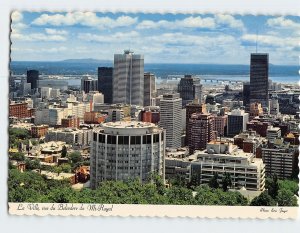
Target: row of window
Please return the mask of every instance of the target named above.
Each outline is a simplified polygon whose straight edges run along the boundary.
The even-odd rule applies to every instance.
[[[118,144],[122,145],[124,144],[126,145],[130,143],[131,145],[146,144],[151,144],[151,135],[145,135],[143,136],[118,136]],[[116,144],[117,142],[117,136],[111,135],[107,135],[107,144]],[[99,134],[98,141],[98,142],[103,143],[105,143],[105,134]],[[159,134],[153,134],[153,143],[155,143],[159,142]],[[97,133],[94,133],[93,136],[93,140],[96,141],[97,141]],[[162,139],[163,141],[163,137],[162,135]]]

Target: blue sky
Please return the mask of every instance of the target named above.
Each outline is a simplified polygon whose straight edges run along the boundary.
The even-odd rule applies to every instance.
[[[233,64],[249,64],[250,53],[256,51],[256,38],[258,42],[258,52],[269,53],[270,64],[298,65],[300,52],[300,16],[265,16],[218,14],[142,14],[78,12],[58,12],[54,13],[48,12],[21,12],[15,11],[12,14],[11,55],[12,61],[55,61],[67,59],[86,58],[113,60],[113,54],[120,53],[129,48],[139,54],[144,54],[145,63],[188,63]]]

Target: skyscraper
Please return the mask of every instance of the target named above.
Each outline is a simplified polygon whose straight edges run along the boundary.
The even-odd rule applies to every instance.
[[[98,80],[92,79],[91,77],[87,76],[85,77],[83,77],[81,81],[81,90],[85,92],[85,93],[89,93],[91,91],[97,91],[98,87]]]
[[[200,83],[200,79],[198,78],[196,78],[191,75],[185,75],[183,79],[182,77],[178,85],[178,91],[180,94],[180,96],[182,99],[183,106],[186,106],[186,104],[191,102],[195,99],[199,99],[200,103],[202,103],[202,86]]]
[[[165,129],[166,131],[166,147],[171,148],[177,148],[181,147],[181,133],[182,129],[181,125],[182,119],[182,99],[180,98],[178,93],[174,93],[176,94],[167,94],[163,95],[163,97],[160,101],[160,121],[159,126]]]
[[[214,119],[212,115],[211,114],[203,113],[193,113],[189,119],[189,143],[188,145],[189,149],[189,153],[191,154],[195,151],[193,150],[205,149],[208,142],[209,142],[216,139],[216,133],[213,129]]]
[[[27,83],[30,83],[31,85],[31,89],[33,89],[37,88],[37,82],[39,78],[39,71],[37,70],[28,70],[27,73]]]
[[[250,82],[246,82],[244,83],[243,84],[243,105],[247,111],[249,111],[250,105]]]
[[[155,97],[156,93],[155,76],[155,75],[148,72],[146,73],[144,73],[144,106],[152,106],[152,101],[156,96]]]
[[[125,50],[123,54],[115,54],[114,57],[113,83],[113,103],[121,103],[126,104],[143,106],[144,102],[144,59],[143,55],[134,54],[131,50]]]
[[[112,90],[113,78],[113,68],[111,67],[98,67],[98,91],[104,94],[104,103],[108,103],[111,104],[112,102],[113,94]]]
[[[190,144],[189,143],[189,120],[192,114],[195,113],[206,113],[206,105],[199,102],[199,100],[195,99],[193,102],[186,105],[186,145]]]
[[[268,79],[269,63],[269,59],[268,54],[262,53],[254,53],[252,54],[251,55],[250,76],[250,104],[253,103],[257,102],[261,103],[263,108],[267,108],[268,106],[269,99],[268,92]]]

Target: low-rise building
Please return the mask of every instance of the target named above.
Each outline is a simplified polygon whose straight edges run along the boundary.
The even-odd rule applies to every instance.
[[[31,129],[31,136],[34,138],[40,138],[45,136],[48,130],[49,126],[47,125],[40,125],[36,126],[32,126]]]
[[[189,180],[196,180],[198,184],[208,184],[213,177],[216,172],[219,177],[219,183],[221,183],[222,178],[226,173],[230,174],[231,179],[232,183],[232,188],[239,189],[243,187],[249,190],[254,190],[263,191],[265,188],[265,166],[262,159],[255,158],[254,153],[246,153],[241,150],[238,150],[237,147],[230,143],[224,142],[215,141],[207,144],[207,149],[202,151],[197,151],[195,152],[197,160],[191,162]]]
[[[62,141],[68,143],[66,144],[75,145],[81,145],[79,146],[89,145],[92,139],[92,130],[83,128],[84,129],[66,128],[60,128],[58,129],[49,129],[46,135],[45,140],[48,141]]]
[[[261,149],[262,158],[266,167],[266,176],[271,176],[275,173],[279,179],[283,179],[292,178],[292,176],[298,177],[297,171],[298,163],[299,151],[297,146],[292,146],[288,143],[284,143],[282,139],[278,139],[274,141],[274,144],[269,145]]]

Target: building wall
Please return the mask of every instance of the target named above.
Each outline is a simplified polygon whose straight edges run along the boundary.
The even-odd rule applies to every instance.
[[[269,64],[269,59],[268,54],[253,53],[255,54],[251,54],[250,75],[250,104],[253,103],[258,102],[262,104],[262,107],[268,107],[269,100],[268,89]]]
[[[132,53],[134,52],[129,51],[125,51],[124,54],[115,54],[114,57],[113,83],[113,103],[121,103],[126,104],[143,106],[144,102],[144,59],[143,55],[136,55]]]
[[[118,128],[105,127],[102,129],[94,130],[91,155],[91,187],[96,188],[100,182],[107,180],[121,180],[125,181],[129,179],[139,178],[141,182],[145,182],[149,180],[151,174],[156,173],[164,177],[165,135],[163,130],[158,128],[151,124],[149,127],[138,129],[134,127]]]
[[[182,120],[182,113],[181,108],[182,110],[182,100],[183,99],[179,98],[179,94],[165,94],[167,95],[163,95],[163,97],[160,101],[160,119],[159,126],[165,129],[166,131],[166,146],[170,148],[177,148],[181,147],[181,140],[182,128],[181,124]]]
[[[104,103],[113,103],[113,68],[111,67],[98,67],[98,91],[104,94]]]
[[[211,141],[216,139],[216,136],[214,131],[213,130],[213,118],[211,114],[193,113],[189,120],[189,143],[188,145],[190,154],[191,154],[196,150],[202,149],[206,148],[207,143]]]

